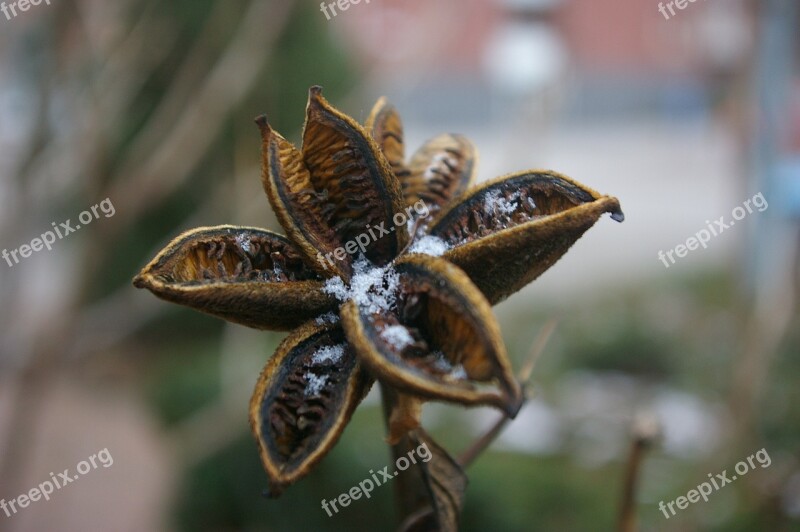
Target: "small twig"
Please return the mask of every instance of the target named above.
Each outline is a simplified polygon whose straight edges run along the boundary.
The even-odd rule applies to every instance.
[[[152,204],[167,197],[182,185],[201,161],[207,149],[218,136],[230,114],[250,93],[266,63],[272,56],[276,40],[281,36],[297,3],[293,1],[270,3],[253,0],[243,13],[238,27],[220,57],[197,88],[191,85],[194,92],[180,99],[188,101],[180,115],[171,120],[161,117],[165,115],[171,117],[174,110],[166,104],[175,100],[182,92],[167,95],[135,145],[128,151],[113,182],[103,195],[114,198],[126,198],[126,207],[109,220],[105,225],[123,226],[149,209]],[[162,120],[167,121],[169,129],[163,133]],[[174,86],[176,91],[183,91],[186,87],[182,84]],[[139,192],[144,189],[148,191],[146,195]],[[191,62],[186,68],[195,68]]]
[[[774,365],[781,344],[790,330],[798,307],[796,273],[800,264],[800,247],[798,243],[798,233],[795,229],[782,245],[786,252],[785,259],[780,262],[776,272],[774,268],[769,277],[758,278],[754,302],[741,333],[739,344],[741,350],[733,370],[728,402],[730,411],[737,413],[734,425],[734,440],[740,445],[746,445],[752,434],[756,432],[753,428],[758,402],[762,397],[767,384],[770,370]]]
[[[633,422],[631,447],[626,466],[618,531],[623,532],[635,532],[638,528],[636,510],[636,493],[638,476],[645,452],[658,437],[660,431],[657,419],[651,416],[639,415]]]
[[[556,328],[558,323],[558,319],[550,319],[544,326],[537,337],[531,349],[527,360],[521,369],[518,376],[520,382],[522,386],[528,386],[534,368],[544,351],[552,335]]]
[[[544,326],[535,340],[525,362],[519,372],[518,379],[524,391],[528,386],[534,367],[541,356],[549,340],[557,325],[557,319],[551,319]],[[510,420],[504,413],[496,421],[492,427],[471,445],[459,456],[458,461],[463,468],[467,467],[490,446],[503,430]],[[527,394],[523,401],[523,407],[528,398]]]
[[[458,461],[462,468],[466,468],[474,462],[476,458],[490,446],[503,430],[510,420],[507,416],[502,415],[486,433],[477,440],[466,450],[458,457]]]

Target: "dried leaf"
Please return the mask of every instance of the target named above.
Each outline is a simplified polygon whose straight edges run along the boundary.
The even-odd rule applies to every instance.
[[[294,331],[284,340],[263,370],[255,389],[250,405],[250,424],[257,441],[262,462],[270,479],[271,494],[276,497],[288,486],[306,475],[333,447],[347,424],[355,408],[367,393],[372,380],[360,369],[339,325],[319,325],[311,322]]]
[[[180,235],[161,251],[141,272],[133,281],[137,288],[146,288],[162,299],[181,304],[224,319],[259,329],[288,330],[318,315],[335,308],[335,301],[322,290],[322,279],[310,268],[306,266],[301,255],[285,237],[261,229],[231,226],[220,226],[209,228],[199,228]]]
[[[442,239],[452,248],[444,254],[445,258],[464,270],[493,305],[532,281],[551,266],[607,211],[616,221],[624,220],[617,198],[602,195],[566,177],[550,171],[528,171],[500,178],[470,192],[448,210],[440,214],[431,224],[430,234]]]
[[[423,481],[428,491],[430,505],[424,506],[415,513],[407,518],[399,529],[404,532],[458,532],[459,519],[464,503],[465,493],[468,481],[466,475],[458,463],[423,430],[419,429],[408,434],[412,445],[419,447],[424,445],[428,450],[431,456],[429,462],[419,461],[417,467],[421,472]]]

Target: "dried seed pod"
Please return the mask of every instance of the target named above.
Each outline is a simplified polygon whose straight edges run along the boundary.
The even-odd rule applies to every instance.
[[[335,307],[335,301],[322,290],[323,282],[313,269],[306,266],[301,255],[286,238],[268,231],[252,228],[229,226],[220,226],[209,228],[198,228],[178,236],[148,264],[134,280],[134,285],[139,288],[146,288],[162,299],[188,306],[206,313],[258,329],[288,330]]]
[[[461,270],[439,258],[421,255],[410,255],[399,259],[393,269],[399,276],[396,308],[388,312],[372,313],[369,306],[361,306],[355,301],[346,302],[341,310],[342,322],[349,341],[355,347],[360,359],[375,377],[407,393],[430,399],[444,400],[469,405],[492,405],[502,409],[513,418],[520,406],[521,394],[518,384],[513,377],[497,324],[491,312],[490,305]],[[495,387],[484,389],[485,385],[493,383]]]
[[[407,187],[405,181],[410,172],[405,164],[405,158],[404,137],[402,121],[395,107],[389,103],[385,97],[381,97],[374,106],[365,124],[365,128],[378,144],[403,188]]]
[[[478,162],[478,154],[473,144],[464,136],[452,134],[444,134],[431,139],[416,151],[409,163],[409,177],[403,181],[405,200],[410,205],[422,199],[429,208],[431,217],[441,209],[445,208],[465,192],[473,184]]]
[[[380,378],[387,394],[395,394],[389,414],[389,439],[400,446],[426,443],[437,458],[415,468],[396,482],[412,481],[416,486],[402,504],[408,530],[456,530],[466,480],[457,464],[418,428],[421,401],[436,399],[471,405],[494,405],[513,417],[521,406],[521,390],[512,373],[490,305],[525,285],[553,264],[605,211],[621,222],[619,202],[552,172],[523,171],[465,193],[474,176],[477,155],[471,143],[458,135],[442,135],[426,143],[405,165],[402,123],[395,109],[383,98],[375,105],[365,128],[331,106],[322,96],[320,87],[311,87],[301,151],[269,127],[265,116],[257,119],[262,135],[264,188],[288,239],[260,229],[226,226],[193,230],[172,241],[134,280],[135,286],[148,288],[158,296],[248,326],[281,330],[298,326],[281,345],[260,376],[251,404],[251,424],[275,495],[308,472],[333,445],[375,376]],[[410,206],[418,213],[414,223],[401,228],[395,218]],[[417,202],[424,201],[429,211],[423,218]],[[341,323],[332,312],[340,302]],[[365,256],[356,260],[356,243]]]
[[[477,151],[474,146],[465,136],[450,134],[442,134],[428,141],[415,152],[408,164],[405,164],[405,153],[402,121],[395,108],[385,98],[381,98],[374,106],[366,123],[366,128],[377,142],[390,164],[401,185],[406,205],[412,205],[421,200],[427,205],[430,217],[463,193],[473,183],[477,164]]]
[[[335,109],[322,97],[321,88],[311,88],[307,112],[307,118],[303,138],[303,159],[311,177],[315,190],[326,192],[328,202],[336,207],[330,213],[328,223],[336,229],[340,241],[344,243],[355,241],[357,236],[365,234],[368,225],[375,226],[384,223],[386,228],[393,228],[394,214],[403,212],[404,206],[400,185],[389,164],[377,144],[362,127],[351,118]],[[366,247],[366,258],[378,265],[384,265],[391,261],[406,244],[408,237],[406,230],[398,230],[369,242]]]
[[[393,215],[403,212],[404,204],[400,185],[379,146],[359,124],[330,105],[323,97],[319,87],[311,87],[301,152],[270,127],[265,116],[256,119],[262,133],[263,153],[262,181],[266,192],[280,222],[298,248],[319,271],[348,278],[352,272],[352,257],[336,250],[358,241],[357,237],[366,234],[368,226],[383,226],[393,228]],[[360,240],[368,259],[377,264],[385,264],[392,260],[407,243],[408,235],[404,228],[377,239]]]
[[[281,344],[262,372],[250,402],[250,423],[259,448],[260,457],[270,480],[271,496],[277,496],[288,486],[308,474],[336,443],[354,410],[369,390],[371,379],[360,369],[351,347],[346,342],[343,331],[338,325],[310,322],[291,333]]]
[[[551,266],[606,212],[611,213],[613,219],[621,222],[624,218],[617,198],[602,195],[566,177],[551,171],[527,171],[510,175],[488,183],[470,192],[457,203],[441,214],[430,224],[430,234],[444,240],[451,248],[444,254],[444,258],[461,267],[493,305],[532,281]]]
[[[338,258],[334,255],[335,249],[344,243],[328,221],[334,206],[328,202],[324,194],[316,191],[307,168],[303,162],[301,152],[269,126],[266,117],[262,116],[256,120],[261,131],[263,148],[262,181],[265,191],[278,219],[288,236],[311,264],[322,273],[331,272],[336,275],[350,275],[349,261]],[[327,261],[317,259],[318,254],[330,257]]]

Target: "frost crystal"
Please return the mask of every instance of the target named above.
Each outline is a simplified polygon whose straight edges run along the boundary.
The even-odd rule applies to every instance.
[[[329,346],[325,346],[317,350],[312,356],[311,363],[317,365],[329,362],[334,364],[338,362],[344,354],[345,344],[338,344],[340,345]]]
[[[447,359],[442,351],[434,351],[432,354],[435,358],[433,365],[438,370],[445,372],[450,372],[453,368],[448,359]]]
[[[239,247],[246,253],[250,253],[251,249],[251,243],[249,237],[246,233],[240,233],[236,235],[235,239]]]
[[[467,375],[463,365],[459,364],[453,365],[446,357],[442,351],[436,351],[432,354],[437,358],[434,361],[433,365],[436,369],[445,373],[449,377],[453,379],[460,380],[466,379]]]
[[[464,368],[461,364],[457,364],[450,373],[450,376],[454,379],[459,380],[463,380],[467,378],[466,372]]]
[[[400,351],[409,345],[413,344],[414,340],[407,328],[402,325],[391,325],[382,330],[380,334],[381,338],[384,340],[396,350]]]
[[[425,173],[427,180],[439,179],[439,175],[437,175],[437,169],[449,164],[451,166],[458,162],[452,160],[454,159],[446,154],[438,153],[432,158]]]
[[[339,320],[339,316],[332,312],[328,312],[321,315],[316,318],[314,322],[318,325],[321,325],[337,323]]]
[[[353,264],[354,274],[348,287],[341,278],[335,277],[328,280],[323,288],[324,292],[332,295],[342,302],[354,299],[360,308],[368,313],[376,313],[389,310],[395,303],[399,282],[399,275],[391,266],[381,267],[376,267],[368,260],[362,256]]]
[[[432,235],[426,235],[414,243],[409,250],[409,253],[418,253],[437,257],[440,256],[450,248],[443,239]]]
[[[484,209],[487,214],[491,214],[497,212],[508,216],[514,213],[518,206],[518,200],[520,195],[519,191],[514,192],[508,199],[502,196],[500,190],[494,190],[485,195],[484,202]]]
[[[305,376],[307,382],[305,390],[305,396],[313,396],[318,395],[326,383],[328,377],[325,375],[319,376],[312,373],[308,372]]]
[[[342,302],[347,301],[349,294],[349,290],[341,277],[336,276],[331,278],[326,281],[323,290],[326,293],[332,295]]]

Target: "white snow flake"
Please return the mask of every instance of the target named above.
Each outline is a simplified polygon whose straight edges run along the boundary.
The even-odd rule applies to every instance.
[[[380,334],[381,338],[384,340],[396,350],[400,351],[409,345],[413,344],[414,340],[407,328],[402,325],[391,325],[382,330]]]
[[[441,238],[431,235],[426,235],[412,244],[409,250],[409,253],[418,253],[437,257],[443,255],[449,248],[446,242]]]

